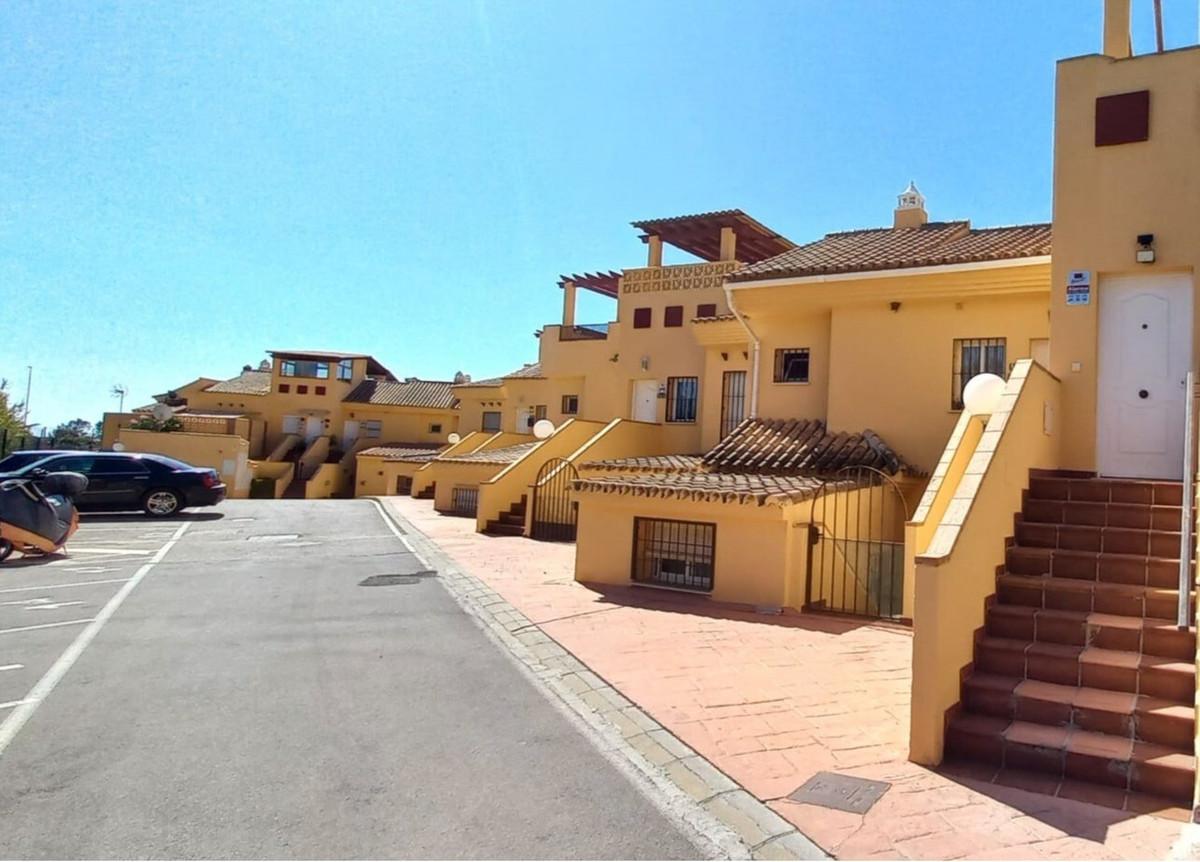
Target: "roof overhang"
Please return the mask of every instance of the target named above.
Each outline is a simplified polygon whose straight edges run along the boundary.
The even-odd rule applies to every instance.
[[[722,228],[732,228],[737,238],[735,259],[744,263],[755,263],[795,248],[794,243],[741,211],[735,209],[705,213],[631,222],[633,226],[643,232],[643,242],[651,236],[658,236],[664,242],[706,261],[720,260]]]
[[[571,282],[577,287],[587,289],[610,298],[617,298],[621,273],[614,271],[604,272],[561,275],[559,281],[559,286],[563,287],[567,282]]]
[[[822,284],[839,282],[971,272],[1008,268],[1047,265],[1051,263],[1051,254],[1031,257],[990,260],[955,264],[913,267],[898,267],[876,270],[851,271],[800,276],[787,276],[764,279],[727,282],[727,287],[734,291],[756,288],[790,285]]]

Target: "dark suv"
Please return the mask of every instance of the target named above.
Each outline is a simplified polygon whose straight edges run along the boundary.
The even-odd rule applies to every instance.
[[[41,473],[78,472],[88,478],[88,489],[77,499],[77,507],[83,511],[126,511],[140,509],[152,517],[166,517],[177,513],[184,508],[215,505],[225,499],[226,487],[212,468],[199,468],[162,455],[103,452],[71,452],[48,455],[9,473],[0,474],[0,478],[35,477]]]

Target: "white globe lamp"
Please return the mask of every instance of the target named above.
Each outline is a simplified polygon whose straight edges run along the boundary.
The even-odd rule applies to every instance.
[[[125,451],[126,447],[123,443],[119,442],[115,442],[112,446],[112,450],[116,452],[121,452]]]
[[[545,439],[555,432],[555,427],[553,423],[547,419],[537,420],[533,427],[533,434],[538,439]]]
[[[1004,391],[1005,385],[1004,379],[997,375],[989,373],[983,373],[972,377],[967,383],[963,391],[963,400],[964,408],[970,415],[979,416],[991,415],[995,410]]]
[[[447,438],[448,443],[452,445],[459,443],[462,439],[460,435],[456,433],[450,433]]]

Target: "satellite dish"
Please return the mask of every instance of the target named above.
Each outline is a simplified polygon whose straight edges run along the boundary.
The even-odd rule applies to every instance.
[[[123,443],[119,442],[115,442],[112,446],[112,450],[115,452],[121,452],[125,451],[126,447]]]
[[[448,442],[453,445],[461,442],[461,438],[459,434],[455,433],[450,433],[447,438]]]
[[[173,417],[174,412],[169,405],[160,402],[155,404],[151,409],[151,413],[154,418],[159,421],[165,421]]]
[[[533,427],[533,434],[538,439],[546,439],[554,433],[555,427],[553,423],[547,419],[537,420]]]

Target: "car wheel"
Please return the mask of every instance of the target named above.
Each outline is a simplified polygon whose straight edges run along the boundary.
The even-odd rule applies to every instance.
[[[150,517],[168,517],[177,513],[182,507],[182,502],[177,492],[167,489],[155,489],[147,493],[143,499],[143,509]]]
[[[12,553],[14,549],[13,543],[4,539],[0,539],[0,562],[1,562],[8,558]]]

